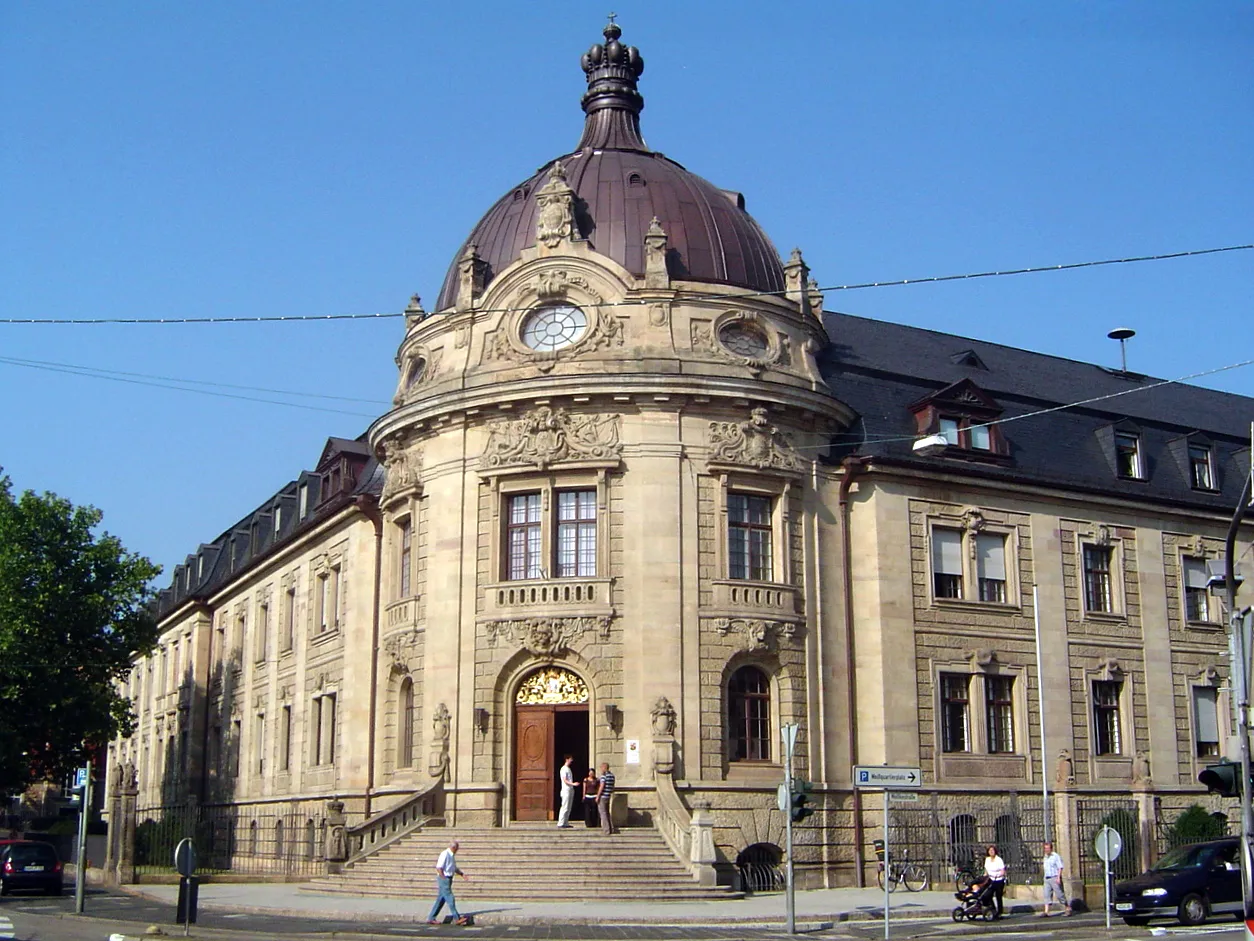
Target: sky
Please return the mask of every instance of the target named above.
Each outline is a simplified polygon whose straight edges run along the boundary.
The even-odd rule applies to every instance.
[[[398,313],[415,291],[432,305],[449,262],[476,221],[500,195],[576,144],[582,126],[580,54],[600,38],[610,8],[586,3],[218,2],[210,4],[0,1],[0,465],[18,490],[50,491],[103,510],[104,528],[169,570],[316,462],[327,436],[355,437],[389,407],[403,325],[398,319],[262,324],[16,325],[11,318],[164,318]],[[1254,244],[1254,7],[1248,2],[734,2],[614,2],[624,39],[644,56],[642,129],[650,145],[724,188],[738,190],[783,255],[799,246],[824,287]],[[828,292],[825,307],[1091,362],[1118,365],[1110,328],[1130,326],[1129,368],[1170,379],[1251,359],[1253,250],[1188,258],[968,281]],[[1254,396],[1254,365],[1198,379],[1201,385]]]

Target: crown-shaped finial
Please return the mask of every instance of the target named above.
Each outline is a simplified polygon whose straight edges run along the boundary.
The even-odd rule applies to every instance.
[[[581,101],[582,108],[588,116],[579,150],[585,147],[602,148],[647,149],[639,133],[638,116],[643,107],[643,99],[637,89],[637,80],[644,70],[644,62],[637,48],[620,42],[622,31],[611,13],[610,21],[603,30],[605,42],[592,45],[581,58],[581,66],[586,75],[588,88]]]

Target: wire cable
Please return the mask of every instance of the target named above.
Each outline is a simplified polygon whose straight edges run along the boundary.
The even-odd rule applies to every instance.
[[[282,323],[399,319],[408,315],[405,311],[397,312],[315,315],[273,315],[167,318],[116,317],[110,318],[0,318],[0,325],[166,325]],[[887,281],[880,281],[818,287],[805,289],[817,293],[977,279],[1166,260],[1254,249],[1254,243],[1204,249],[1061,264]],[[726,294],[697,294],[680,291],[675,300],[722,301],[787,295],[787,290],[738,292]],[[618,308],[657,304],[657,298],[586,303],[581,306],[588,308]],[[517,308],[474,308],[476,314],[515,312]]]

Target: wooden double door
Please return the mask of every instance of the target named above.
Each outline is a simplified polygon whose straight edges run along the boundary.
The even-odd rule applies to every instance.
[[[577,785],[587,772],[589,765],[589,733],[588,708],[587,704],[515,705],[514,819],[520,821],[555,820],[560,809],[560,783],[559,772],[565,753],[573,756],[572,772]],[[572,815],[577,821],[581,811],[577,788],[575,808]]]

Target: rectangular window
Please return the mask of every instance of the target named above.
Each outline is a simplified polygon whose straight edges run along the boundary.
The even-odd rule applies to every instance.
[[[970,446],[972,449],[987,450],[991,450],[992,446],[991,439],[991,434],[989,426],[981,423],[969,427]]]
[[[282,522],[282,510],[281,506],[276,506],[274,509],[274,514],[273,518],[274,522],[274,534],[276,538],[280,534]]]
[[[282,651],[291,651],[294,641],[294,636],[296,609],[296,590],[294,586],[287,589],[285,595],[284,626],[282,640]]]
[[[506,542],[507,550],[506,571],[508,580],[536,579],[544,577],[541,522],[541,495],[537,493],[512,495],[508,501],[508,508]]]
[[[1220,754],[1220,745],[1217,696],[1217,688],[1196,686],[1193,690],[1195,750],[1197,758],[1217,758]]]
[[[312,720],[312,734],[310,739],[311,755],[311,762],[314,767],[322,764],[323,744],[322,697],[317,697],[312,700],[311,716]]]
[[[232,638],[230,652],[234,668],[238,670],[242,669],[243,651],[244,638],[246,634],[246,613],[242,612],[237,615],[234,635]]]
[[[1113,602],[1110,570],[1112,550],[1108,547],[1085,545],[1083,549],[1083,561],[1086,611],[1102,613],[1113,613]]]
[[[1118,680],[1102,680],[1092,682],[1094,737],[1094,754],[1098,756],[1122,755],[1121,727],[1119,704],[1122,682]]]
[[[986,696],[986,710],[988,741],[988,753],[993,754],[1013,754],[1015,749],[1013,719],[1013,677],[985,676]]]
[[[231,723],[231,739],[229,747],[229,765],[231,777],[238,777],[240,770],[240,758],[242,743],[242,723],[240,719],[233,719]]]
[[[317,576],[316,589],[317,615],[316,620],[316,632],[320,634],[328,630],[328,618],[330,611],[329,573],[322,573]]]
[[[946,441],[950,445],[957,446],[959,443],[959,433],[960,425],[957,419],[941,417],[938,423],[938,432]]]
[[[308,488],[307,484],[301,484],[298,491],[298,510],[299,518],[303,519],[306,516],[308,508]]]
[[[258,614],[256,627],[255,650],[255,660],[260,663],[268,658],[269,606],[266,602],[258,606]]]
[[[255,721],[255,741],[256,771],[259,776],[265,775],[265,717],[264,713],[257,713]]]
[[[940,675],[942,720],[942,748],[945,753],[970,752],[969,701],[969,685],[970,677],[966,674],[956,674],[944,673]]]
[[[980,600],[984,602],[1007,603],[1006,581],[1006,561],[1005,557],[1006,537],[1000,534],[978,534],[976,538],[978,587]]]
[[[932,557],[934,592],[935,598],[961,599],[963,595],[962,533],[956,530],[937,528],[932,530]]]
[[[284,705],[280,714],[279,767],[280,771],[285,772],[290,770],[291,743],[291,725],[292,711],[290,705]]]
[[[1209,601],[1209,592],[1207,587],[1208,575],[1205,560],[1198,558],[1184,557],[1182,561],[1186,618],[1190,622],[1211,622]]]
[[[596,576],[597,531],[595,490],[558,491],[557,558],[557,577],[591,577]]]
[[[330,568],[329,575],[329,610],[327,616],[327,622],[331,630],[338,629],[342,586],[341,569],[337,564]]]
[[[1188,453],[1191,481],[1191,485],[1194,489],[1207,490],[1215,490],[1211,448],[1201,445],[1189,445]]]
[[[772,530],[772,500],[768,497],[737,493],[728,493],[728,516],[729,578],[760,581],[771,581],[773,577]]]
[[[325,737],[325,741],[322,752],[325,763],[333,764],[335,760],[336,728],[336,711],[337,697],[335,693],[322,696],[322,731]]]
[[[1116,455],[1116,464],[1119,478],[1140,479],[1142,475],[1142,471],[1139,450],[1139,438],[1136,434],[1126,433],[1116,433],[1115,439]]]
[[[412,524],[408,518],[398,524],[399,534],[399,599],[409,598],[411,591],[412,563]]]

